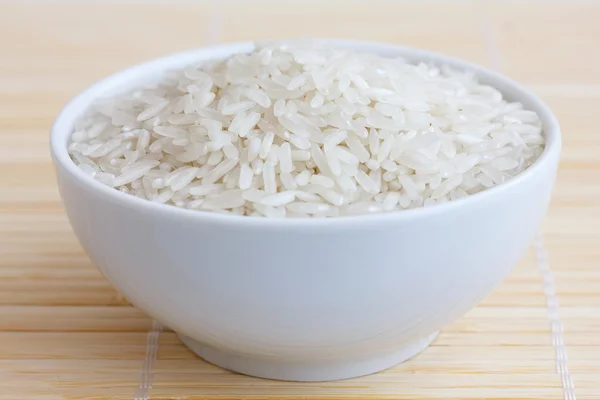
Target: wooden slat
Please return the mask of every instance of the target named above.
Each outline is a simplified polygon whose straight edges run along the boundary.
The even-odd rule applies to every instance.
[[[510,0],[501,2],[488,2],[488,19],[493,23],[502,58],[502,63],[506,73],[522,81],[535,84],[544,83],[567,84],[600,84],[600,76],[596,73],[600,67],[600,56],[597,51],[597,43],[595,39],[599,33],[597,24],[598,6],[595,2],[571,1],[555,1],[543,3],[538,1],[527,2]]]
[[[99,359],[125,359],[142,360],[145,354],[145,332],[91,332],[84,335],[78,332],[0,332],[0,359],[82,359],[86,360]]]
[[[151,320],[140,311],[132,307],[71,306],[0,306],[0,331],[18,332],[22,331],[45,332],[62,332],[66,331],[85,332],[146,332],[151,326]]]
[[[482,64],[489,64],[488,56],[480,30],[477,10],[473,1],[435,2],[436,11],[433,13],[430,2],[401,1],[397,2],[383,0],[371,1],[369,7],[365,6],[365,2],[355,1],[345,2],[343,7],[336,1],[307,0],[300,2],[287,2],[285,7],[273,1],[246,2],[242,1],[222,1],[220,13],[227,27],[230,23],[235,29],[222,29],[219,39],[223,42],[253,40],[265,40],[277,37],[322,37],[345,38],[387,42],[445,52]]]

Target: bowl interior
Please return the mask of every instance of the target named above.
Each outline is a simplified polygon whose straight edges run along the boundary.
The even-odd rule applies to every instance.
[[[180,68],[186,65],[204,60],[225,58],[233,54],[253,51],[255,46],[254,42],[242,42],[201,48],[175,54],[145,62],[116,73],[96,83],[72,99],[62,110],[52,126],[50,142],[52,155],[56,165],[99,194],[110,197],[116,201],[122,201],[132,207],[149,207],[166,212],[179,213],[188,217],[199,217],[241,221],[245,220],[249,223],[271,224],[290,223],[301,225],[323,223],[324,219],[286,219],[250,218],[245,216],[227,215],[194,211],[161,204],[157,204],[125,194],[104,185],[89,177],[78,168],[71,159],[67,150],[68,141],[76,119],[82,115],[97,99],[126,92],[145,83],[159,80],[165,71]],[[560,130],[557,120],[547,106],[535,95],[514,81],[486,68],[458,59],[441,54],[419,49],[381,43],[332,39],[318,39],[318,42],[360,51],[376,53],[388,57],[401,57],[410,62],[426,62],[438,65],[445,65],[461,70],[473,72],[481,83],[494,87],[502,93],[507,100],[521,102],[525,107],[538,113],[542,122],[546,144],[542,155],[527,169],[517,176],[502,184],[465,198],[430,207],[370,215],[349,216],[327,219],[330,225],[331,221],[376,219],[389,218],[391,214],[396,218],[406,218],[438,212],[454,207],[463,206],[505,189],[510,186],[524,183],[528,177],[545,168],[554,168],[559,156],[561,144]]]

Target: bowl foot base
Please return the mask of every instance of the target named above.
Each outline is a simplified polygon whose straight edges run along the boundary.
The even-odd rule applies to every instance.
[[[392,367],[413,357],[429,346],[437,336],[438,332],[428,336],[412,341],[389,353],[383,354],[359,356],[353,358],[314,360],[275,359],[246,355],[229,353],[203,344],[183,335],[178,335],[183,343],[195,353],[206,361],[228,370],[247,375],[269,379],[291,381],[326,381],[346,379],[372,374]]]

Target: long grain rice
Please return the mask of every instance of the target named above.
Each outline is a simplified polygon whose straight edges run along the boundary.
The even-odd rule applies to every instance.
[[[479,83],[473,75],[441,66],[413,63],[345,49],[324,47],[308,41],[282,43],[268,43],[247,54],[234,55],[224,60],[204,62],[171,72],[161,82],[116,97],[100,100],[75,124],[68,150],[73,160],[88,176],[120,191],[152,201],[195,210],[275,218],[333,217],[416,208],[460,199],[508,181],[530,166],[543,153],[544,141],[540,117],[518,103],[506,101],[498,90]]]

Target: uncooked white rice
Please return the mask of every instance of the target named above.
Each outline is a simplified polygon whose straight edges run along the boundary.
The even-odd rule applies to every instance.
[[[530,166],[543,151],[542,125],[538,116],[518,103],[507,102],[496,89],[478,83],[471,74],[435,65],[417,64],[344,49],[323,47],[311,42],[268,43],[247,54],[239,54],[223,60],[205,62],[168,73],[162,82],[98,102],[76,123],[68,150],[75,163],[90,176],[121,191],[148,200],[196,210],[269,217],[332,217],[410,209],[459,199],[504,182]]]

